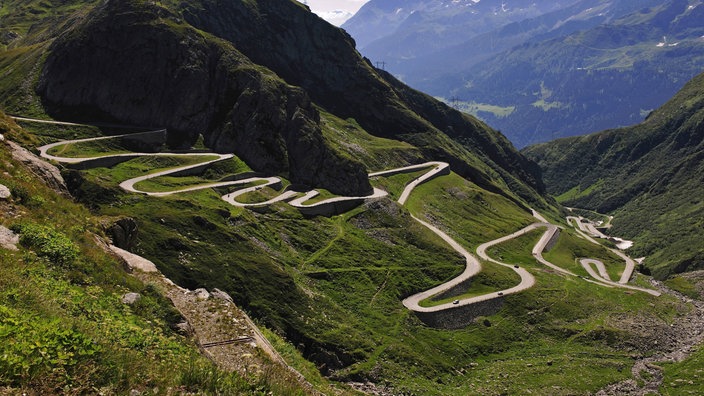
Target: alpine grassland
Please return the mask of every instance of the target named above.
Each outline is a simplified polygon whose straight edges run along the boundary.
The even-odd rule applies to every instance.
[[[528,211],[502,195],[490,193],[454,173],[422,184],[412,194],[406,207],[387,197],[333,217],[306,217],[284,202],[253,210],[231,206],[219,198],[228,188],[206,189],[156,198],[124,192],[114,187],[127,178],[175,165],[171,159],[144,157],[104,168],[81,171],[81,183],[76,186],[82,201],[93,202],[94,212],[112,217],[128,213],[140,224],[135,252],[151,259],[169,278],[186,287],[219,288],[226,291],[262,325],[290,362],[304,371],[312,369],[304,359],[315,362],[318,371],[338,381],[372,380],[400,392],[423,394],[487,394],[536,392],[549,388],[566,394],[592,392],[607,384],[628,378],[633,357],[648,352],[648,338],[628,326],[644,315],[664,325],[689,309],[672,298],[603,287],[575,277],[566,277],[537,263],[530,251],[542,233],[540,229],[489,249],[490,256],[507,263],[525,266],[536,276],[537,286],[522,293],[504,297],[502,308],[494,315],[480,318],[462,330],[444,330],[427,327],[400,303],[404,297],[451,279],[463,270],[465,261],[438,237],[411,218],[411,214],[433,222],[471,251],[478,245],[516,231],[536,221]],[[607,250],[563,231],[554,249],[545,255],[564,268],[586,275],[575,260],[582,256],[600,258],[615,278],[623,266]],[[472,281],[466,296],[503,289],[514,285],[520,280],[510,269],[483,262],[484,271]],[[200,175],[151,179],[153,190],[178,186],[206,184],[240,168],[213,164],[228,171],[206,170]],[[405,184],[422,173],[415,172],[380,178],[373,182],[396,197]],[[565,373],[582,372],[579,381],[564,381]],[[110,191],[110,199],[91,197],[91,191]],[[268,199],[278,193],[268,187],[260,198]]]
[[[568,230],[562,230],[556,244],[550,251],[543,255],[549,261],[584,277],[590,276],[579,263],[579,258],[596,258],[603,262],[611,279],[615,281],[619,280],[625,267],[624,260],[619,257],[600,244],[594,244],[578,236],[574,230],[566,229]]]
[[[303,393],[294,382],[283,386],[275,380],[263,380],[254,376],[247,378],[220,370],[200,353],[193,340],[176,331],[174,326],[183,319],[170,302],[151,285],[142,283],[127,273],[121,262],[107,252],[98,240],[104,237],[102,223],[107,219],[45,186],[32,170],[12,157],[9,145],[1,143],[0,184],[7,186],[12,194],[8,200],[0,200],[1,225],[15,231],[19,237],[18,250],[0,249],[0,392],[11,394],[125,394],[135,391],[147,394],[165,394],[187,392],[206,392],[210,394],[264,394],[271,392]],[[23,133],[12,121],[0,114],[0,134],[19,137]],[[133,305],[122,304],[121,297],[127,292],[138,292],[143,297]]]
[[[664,395],[696,394],[702,391],[701,384],[699,380],[704,374],[704,350],[698,348],[686,359],[680,362],[674,363],[674,362],[662,364],[665,378],[659,390]]]
[[[645,257],[643,267],[657,278],[664,279],[677,274],[704,268],[704,254],[701,248],[701,222],[704,205],[702,190],[704,175],[702,136],[704,117],[704,74],[693,79],[667,103],[653,112],[641,124],[626,128],[610,130],[580,137],[561,139],[527,148],[523,152],[541,165],[549,192],[565,205],[615,216],[608,233],[636,242],[629,252],[633,257]]]
[[[210,1],[7,1],[0,7],[2,50],[0,57],[0,105],[17,115],[93,123],[101,126],[58,125],[24,121],[20,130],[10,118],[0,117],[3,137],[34,151],[47,143],[144,131],[152,128],[117,129],[114,124],[157,125],[165,140],[118,138],[56,146],[52,154],[75,157],[120,155],[119,160],[57,165],[70,193],[53,193],[21,162],[11,158],[9,143],[0,143],[0,183],[10,188],[12,198],[0,201],[1,224],[19,235],[19,250],[0,249],[0,337],[0,386],[11,392],[114,394],[302,394],[312,390],[269,366],[247,375],[223,372],[200,353],[196,339],[174,329],[186,315],[168,289],[133,277],[103,247],[119,220],[131,224],[126,249],[149,260],[177,287],[225,291],[255,322],[287,361],[323,394],[352,393],[350,382],[388,393],[409,395],[592,394],[612,383],[629,379],[634,361],[660,352],[658,342],[670,336],[671,326],[694,309],[687,299],[599,285],[538,264],[531,251],[543,231],[539,229],[493,247],[488,253],[511,267],[483,262],[483,271],[465,284],[460,298],[503,290],[521,281],[511,269],[515,264],[535,275],[536,285],[520,293],[498,296],[490,313],[476,314],[465,327],[454,330],[432,327],[401,303],[405,298],[451,280],[465,269],[466,259],[417,218],[439,228],[469,252],[538,221],[530,208],[565,227],[546,257],[559,266],[586,277],[578,261],[582,256],[603,260],[611,278],[618,278],[625,265],[604,247],[583,239],[563,223],[565,212],[545,192],[540,170],[497,131],[407,86],[360,56],[348,35],[312,15],[302,4],[285,0]],[[222,196],[259,183],[213,187],[212,183],[256,176],[283,180],[242,196],[240,202],[262,203],[289,189],[322,192],[313,202],[339,195],[364,195],[376,186],[390,194],[326,216],[309,215],[286,202],[247,207],[229,204]],[[425,170],[368,178],[369,173],[429,162],[444,161],[452,171],[417,186],[403,206],[397,201],[406,185],[424,174]],[[592,185],[603,176],[577,181],[582,169],[571,173],[581,192],[599,193]],[[126,192],[120,183],[147,175],[135,188],[159,195]],[[120,301],[126,292],[140,292],[143,300],[130,306]],[[615,232],[634,220],[619,214],[612,225]],[[635,274],[632,283],[651,288],[647,275]],[[696,218],[699,203],[694,192],[687,199]],[[672,367],[674,378],[689,369],[686,362]],[[451,297],[439,295],[422,302],[431,306]],[[156,174],[188,165],[195,167],[183,173]],[[216,327],[234,323],[232,317],[218,316]],[[224,153],[235,157],[208,163]],[[602,205],[580,205],[599,212]],[[593,195],[577,194],[580,203]]]
[[[395,168],[412,162],[422,162],[422,153],[417,147],[405,142],[373,136],[366,131],[352,118],[344,120],[321,110],[324,138],[337,151],[348,157],[353,158],[363,163],[367,168],[369,172]]]

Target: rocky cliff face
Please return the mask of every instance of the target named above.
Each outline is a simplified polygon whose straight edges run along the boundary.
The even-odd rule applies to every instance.
[[[271,69],[291,84],[300,86],[308,92],[315,103],[341,118],[353,118],[366,130],[372,134],[407,141],[420,147],[427,157],[435,159],[441,157],[452,162],[454,170],[486,188],[496,190],[501,188],[493,184],[491,173],[499,173],[509,185],[518,180],[515,185],[526,183],[536,190],[541,192],[540,175],[537,167],[520,155],[504,137],[472,118],[466,116],[421,93],[412,90],[388,74],[376,69],[356,51],[354,41],[343,31],[316,17],[295,1],[261,0],[254,2],[214,0],[195,0],[181,5],[184,18],[192,25],[231,42],[250,59]],[[448,135],[457,142],[452,149],[446,144]],[[529,199],[532,193],[526,190],[517,193]]]
[[[459,174],[494,192],[540,202],[540,174],[500,134],[429,97],[409,89],[394,78],[376,69],[354,49],[354,41],[343,31],[318,18],[298,2],[287,0],[228,1],[214,0],[190,0],[177,3],[156,3],[142,0],[110,1],[84,7],[93,12],[80,11],[70,30],[60,29],[45,61],[37,91],[50,115],[72,119],[89,118],[169,128],[171,145],[188,146],[202,133],[207,146],[219,152],[234,152],[257,171],[282,174],[295,183],[322,187],[344,195],[363,195],[371,190],[365,171],[352,160],[341,157],[323,140],[317,106],[342,119],[353,118],[368,133],[405,141],[418,146],[427,159],[448,159]]]
[[[58,38],[51,48],[37,89],[49,111],[55,114],[110,119],[133,124],[167,127],[172,144],[188,146],[202,133],[209,147],[220,152],[234,152],[256,170],[269,173],[287,174],[294,183],[323,187],[340,194],[366,194],[372,190],[362,166],[350,160],[344,160],[326,146],[321,133],[318,114],[304,91],[286,84],[265,68],[255,65],[230,44],[198,31],[184,23],[176,15],[161,7],[140,2],[110,0],[99,6],[80,24]]]

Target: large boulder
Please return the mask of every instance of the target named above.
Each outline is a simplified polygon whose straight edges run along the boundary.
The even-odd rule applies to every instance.
[[[4,186],[5,185],[0,184],[0,199],[7,199],[11,197],[11,192],[8,187]]]
[[[33,173],[45,182],[50,187],[54,190],[62,194],[69,195],[65,182],[58,168],[50,164],[22,147],[11,141],[7,141],[11,149],[12,157],[16,160],[21,162]]]
[[[125,250],[131,250],[134,246],[137,236],[138,229],[136,221],[132,218],[126,217],[111,223],[103,225],[107,233],[112,239],[114,245]]]
[[[0,248],[11,250],[18,250],[17,246],[19,243],[19,236],[9,229],[5,227],[0,225]]]

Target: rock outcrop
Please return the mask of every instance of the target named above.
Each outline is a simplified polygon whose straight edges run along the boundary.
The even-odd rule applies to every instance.
[[[67,187],[59,169],[43,160],[26,149],[11,141],[7,141],[11,149],[12,157],[16,160],[21,162],[31,171],[45,182],[52,189],[62,194],[69,195]]]
[[[51,114],[75,117],[84,116],[140,125],[157,125],[169,129],[169,143],[173,146],[189,146],[203,133],[206,145],[218,152],[234,152],[257,171],[287,175],[293,183],[326,188],[336,193],[348,195],[366,195],[372,190],[363,167],[354,161],[342,158],[327,146],[322,136],[319,115],[305,91],[285,83],[269,70],[254,64],[229,43],[198,31],[180,20],[178,16],[158,5],[110,0],[96,7],[84,21],[58,38],[46,60],[37,90]]]
[[[129,250],[133,248],[137,237],[138,227],[136,221],[132,218],[126,217],[109,224],[104,224],[103,227],[108,234],[112,239],[113,244],[118,247],[125,250]]]
[[[451,163],[453,170],[483,187],[496,192],[504,190],[492,180],[497,172],[512,189],[524,183],[540,193],[544,191],[539,168],[516,151],[506,138],[470,116],[465,115],[428,96],[409,88],[389,74],[375,68],[355,50],[354,40],[346,33],[318,18],[296,2],[273,0],[259,0],[254,4],[244,1],[199,0],[181,3],[183,16],[191,25],[227,40],[253,61],[271,69],[289,83],[304,88],[315,103],[341,118],[353,118],[367,131],[375,135],[406,141],[420,148],[428,159],[443,160]],[[529,200],[535,199],[535,192],[523,186],[513,191]]]
[[[0,184],[0,199],[7,199],[11,197],[11,192],[8,187],[4,186],[5,185]]]
[[[138,293],[132,292],[130,292],[125,294],[121,297],[121,301],[123,304],[132,305],[139,301],[141,299],[141,295]]]
[[[19,244],[19,236],[9,229],[1,225],[0,226],[0,248],[17,251],[18,249],[17,245]]]

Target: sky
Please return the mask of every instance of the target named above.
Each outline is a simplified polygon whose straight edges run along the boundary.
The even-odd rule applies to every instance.
[[[339,26],[356,13],[361,6],[365,4],[368,0],[299,0],[300,2],[308,5],[311,9],[311,11],[315,13],[332,24]]]

